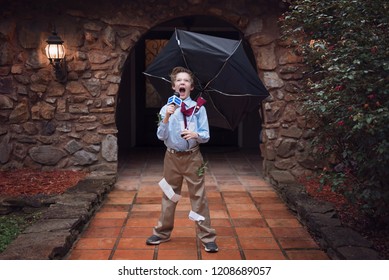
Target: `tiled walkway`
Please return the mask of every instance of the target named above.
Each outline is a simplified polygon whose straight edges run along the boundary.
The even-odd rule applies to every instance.
[[[183,196],[177,206],[174,230],[170,242],[163,243],[158,246],[149,246],[145,244],[146,238],[152,234],[152,228],[156,223],[160,212],[161,191],[157,183],[162,179],[163,149],[150,149],[136,150],[120,161],[118,181],[101,208],[95,215],[70,252],[67,259],[83,259],[144,260],[161,259],[194,260],[192,259],[213,260],[263,260],[296,259],[300,260],[317,259],[328,259],[327,255],[321,250],[305,229],[279,198],[270,184],[263,180],[261,173],[262,162],[257,150],[243,151],[219,148],[219,150],[201,149],[209,167],[206,173],[206,184],[211,214],[212,224],[218,233],[217,242],[220,251],[215,254],[206,253],[196,237],[195,223],[187,218],[191,209],[186,185],[183,189]]]

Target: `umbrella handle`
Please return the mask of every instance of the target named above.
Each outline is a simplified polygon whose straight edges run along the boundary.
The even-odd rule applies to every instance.
[[[192,113],[189,120],[188,120],[186,129],[188,129],[188,127],[191,121],[196,110],[196,108],[195,108]],[[197,108],[197,105],[196,106]]]

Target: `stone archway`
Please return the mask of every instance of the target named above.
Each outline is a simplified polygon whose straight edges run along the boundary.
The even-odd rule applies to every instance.
[[[287,44],[279,40],[278,17],[282,11],[284,1],[252,0],[236,1],[230,0],[221,2],[200,0],[168,1],[137,0],[126,3],[116,0],[110,2],[86,0],[81,2],[74,0],[58,3],[47,0],[42,0],[46,5],[38,5],[33,1],[12,3],[2,7],[0,27],[0,162],[2,169],[18,167],[84,169],[92,171],[117,171],[117,126],[115,116],[117,101],[127,58],[138,41],[153,27],[174,18],[204,15],[218,18],[229,23],[242,33],[253,51],[259,75],[272,96],[264,103],[263,143],[261,147],[266,175],[275,182],[288,182],[303,173],[311,164],[305,153],[306,140],[312,132],[297,102],[296,90],[301,74],[302,59],[287,48]],[[53,77],[51,68],[44,54],[45,40],[50,32],[52,21],[56,24],[58,32],[64,40],[67,51],[68,80],[66,84],[58,83]]]

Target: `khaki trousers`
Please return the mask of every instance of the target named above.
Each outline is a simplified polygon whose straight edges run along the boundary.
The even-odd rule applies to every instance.
[[[164,178],[172,187],[176,194],[181,194],[183,179],[187,182],[192,210],[206,219],[203,221],[196,222],[198,230],[198,237],[203,243],[214,242],[216,237],[216,231],[211,226],[208,202],[206,195],[204,176],[198,176],[197,171],[204,161],[199,149],[196,152],[183,154],[179,153],[172,153],[166,150],[164,161]],[[174,226],[175,209],[178,204],[170,200],[163,194],[161,206],[161,214],[157,224],[153,230],[153,234],[165,239],[170,237]]]

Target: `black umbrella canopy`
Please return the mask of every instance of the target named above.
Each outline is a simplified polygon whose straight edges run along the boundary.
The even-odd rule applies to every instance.
[[[170,76],[172,69],[177,66],[182,66],[191,70],[195,77],[195,87],[194,94],[207,100],[206,107],[210,125],[234,130],[246,113],[251,111],[257,107],[261,101],[269,95],[246,55],[241,41],[223,38],[186,31],[176,29],[168,43],[149,66],[144,73],[161,96],[166,99],[172,95]]]

